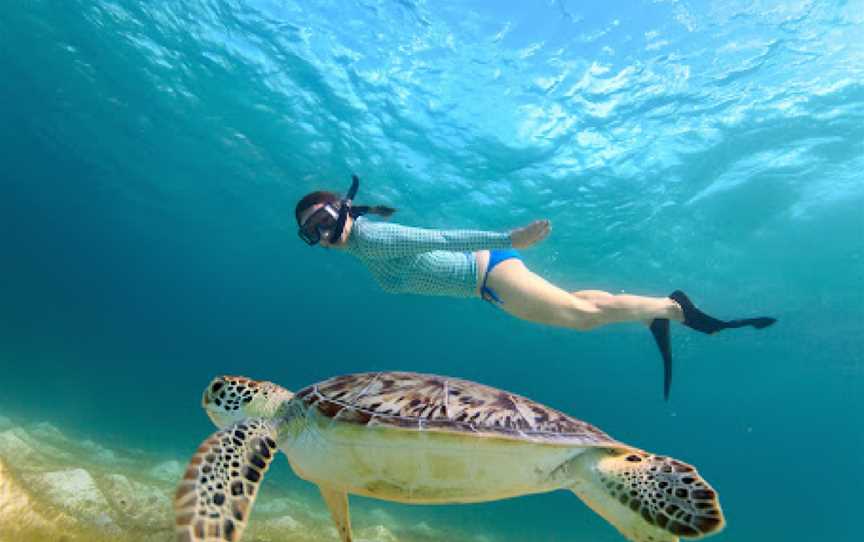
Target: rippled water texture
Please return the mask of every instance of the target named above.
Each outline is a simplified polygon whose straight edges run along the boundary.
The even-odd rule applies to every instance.
[[[0,2],[0,346],[0,460],[20,481],[49,472],[83,468],[108,495],[120,475],[170,493],[171,480],[147,478],[156,464],[180,465],[213,429],[199,407],[201,391],[215,373],[245,374],[296,389],[338,373],[400,368],[455,375],[516,391],[595,424],[621,441],[695,464],[720,494],[729,525],[716,541],[857,541],[864,436],[864,1],[572,2],[369,0],[339,1],[63,1]],[[359,201],[398,207],[397,221],[410,225],[507,230],[535,218],[551,218],[554,234],[524,257],[529,266],[565,287],[664,295],[679,287],[721,318],[771,313],[781,322],[767,331],[742,330],[709,337],[673,327],[676,372],[671,401],[662,401],[660,361],[645,327],[624,324],[586,333],[546,329],[516,321],[480,302],[383,294],[355,260],[305,246],[296,236],[292,207],[301,195],[316,188],[346,189],[351,171],[363,177]],[[385,539],[379,526],[403,541],[446,537],[495,541],[619,541],[616,531],[564,492],[475,506],[411,507],[355,499],[356,521],[364,537]],[[260,540],[267,540],[267,521],[288,517],[325,530],[327,516],[314,490],[278,461],[260,501]],[[125,459],[117,467],[90,456],[100,449]],[[51,456],[76,439],[93,443]],[[125,508],[102,511],[121,523]]]

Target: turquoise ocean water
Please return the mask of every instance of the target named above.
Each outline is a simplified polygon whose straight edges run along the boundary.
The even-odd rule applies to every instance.
[[[864,443],[864,2],[840,1],[637,2],[352,0],[340,1],[31,1],[0,4],[0,412],[54,423],[114,444],[185,459],[212,429],[199,407],[200,392],[214,374],[229,373],[271,380],[295,389],[337,373],[400,368],[455,375],[510,389],[589,421],[623,441],[693,463],[719,491],[729,524],[716,541],[858,541]],[[664,295],[679,287],[718,316],[776,315],[781,323],[763,332],[745,330],[709,337],[673,327],[676,372],[671,401],[662,401],[660,360],[645,328],[634,323],[580,334],[522,323],[478,301],[387,295],[350,257],[307,247],[297,238],[292,206],[303,193],[320,188],[346,190],[351,171],[363,179],[358,201],[399,207],[398,222],[417,226],[507,230],[539,217],[553,220],[553,236],[524,254],[527,265],[567,288]],[[392,514],[506,540],[616,541],[619,535],[569,494],[563,492],[482,505],[451,507],[386,506]],[[315,496],[281,461],[272,470],[272,479]],[[358,498],[360,511],[379,505]]]

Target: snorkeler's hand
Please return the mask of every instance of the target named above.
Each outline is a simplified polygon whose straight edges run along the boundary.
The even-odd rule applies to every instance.
[[[524,227],[513,230],[510,234],[511,242],[513,247],[519,249],[527,248],[541,241],[547,237],[551,231],[551,224],[549,220],[537,220]]]

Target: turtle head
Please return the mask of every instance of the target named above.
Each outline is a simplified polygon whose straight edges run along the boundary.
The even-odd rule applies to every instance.
[[[213,379],[203,393],[202,405],[210,418],[218,428],[223,428],[244,419],[252,417],[260,417],[269,418],[275,416],[281,405],[293,397],[293,393],[271,382],[254,380],[238,376],[220,376]]]

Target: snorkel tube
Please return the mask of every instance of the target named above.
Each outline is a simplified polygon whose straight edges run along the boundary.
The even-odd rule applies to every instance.
[[[345,197],[340,202],[339,214],[335,225],[328,241],[332,243],[338,243],[341,238],[344,231],[345,224],[349,215],[356,217],[351,211],[352,201],[359,189],[359,177],[352,173],[352,183]]]

